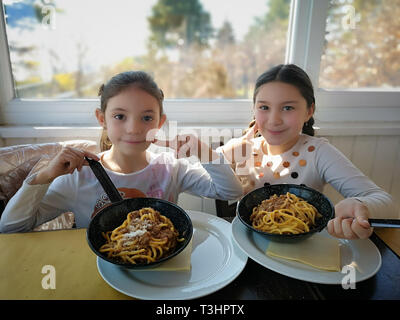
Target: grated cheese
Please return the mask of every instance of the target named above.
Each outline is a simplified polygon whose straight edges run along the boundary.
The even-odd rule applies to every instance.
[[[137,219],[132,220],[130,225],[127,226],[128,232],[123,235],[124,240],[125,239],[132,239],[132,238],[144,235],[148,230],[147,229],[152,226],[151,222],[147,221],[141,221],[140,219],[136,218]]]
[[[135,230],[124,234],[123,237],[126,238],[131,238],[135,237],[140,236],[146,233],[148,231],[145,229],[137,229],[139,230]]]

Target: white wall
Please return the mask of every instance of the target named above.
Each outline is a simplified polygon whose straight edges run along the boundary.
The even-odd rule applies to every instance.
[[[383,189],[392,195],[394,201],[400,216],[400,136],[383,135],[385,136],[327,136],[326,138],[342,152],[367,176]],[[323,192],[335,203],[344,198],[328,184]]]

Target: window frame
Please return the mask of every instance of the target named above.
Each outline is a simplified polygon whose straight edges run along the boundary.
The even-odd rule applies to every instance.
[[[363,133],[371,124],[379,133],[379,128],[385,130],[390,128],[390,134],[400,134],[400,90],[380,90],[376,89],[346,90],[323,89],[318,87],[318,81],[321,57],[323,48],[326,21],[329,4],[329,0],[292,0],[290,12],[285,63],[295,63],[307,71],[314,85],[316,97],[316,112],[315,116],[317,128],[328,128],[329,133],[336,128],[336,134]],[[15,97],[14,85],[5,26],[3,7],[1,5],[0,28],[0,125],[5,126],[98,126],[94,113],[95,108],[99,106],[99,99],[20,99]],[[170,121],[177,121],[180,126],[201,126],[246,127],[252,116],[252,101],[240,99],[165,99],[165,111]],[[344,126],[348,129],[343,131]]]
[[[319,88],[319,79],[321,58],[323,51],[323,46],[325,38],[326,22],[330,0],[313,0],[303,1],[295,0],[291,9],[290,20],[287,59],[286,63],[294,63],[305,69],[309,75],[314,86],[316,99],[316,112],[315,116],[317,125],[332,127],[333,123],[338,127],[343,123],[365,123],[366,126],[381,123],[383,128],[387,128],[389,122],[400,127],[400,90],[385,90],[369,88],[361,89],[329,89]]]

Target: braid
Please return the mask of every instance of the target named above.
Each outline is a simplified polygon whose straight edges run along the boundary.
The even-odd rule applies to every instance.
[[[106,129],[103,129],[102,132],[100,140],[100,151],[102,152],[110,149],[112,145],[112,144],[108,137]]]
[[[100,148],[101,152],[105,151],[110,149],[112,144],[108,137],[106,130],[103,127],[100,140]],[[102,99],[105,86],[103,83],[99,88],[98,93],[98,97],[99,95],[101,100]]]
[[[315,132],[313,126],[314,122],[314,118],[312,116],[308,121],[304,123],[302,130],[302,133],[306,134],[310,136],[314,136]]]

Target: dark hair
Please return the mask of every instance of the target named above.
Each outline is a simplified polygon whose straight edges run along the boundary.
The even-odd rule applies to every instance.
[[[162,91],[158,86],[150,75],[142,71],[126,71],[118,74],[111,78],[106,84],[102,84],[99,89],[98,96],[100,96],[100,108],[103,113],[106,111],[108,100],[128,88],[134,86],[143,90],[154,97],[158,101],[160,108],[160,115],[163,115],[163,105],[164,95]],[[104,128],[102,134],[100,141],[100,150],[103,151],[110,149],[112,144],[108,137],[106,130]]]
[[[313,86],[311,81],[306,72],[299,67],[293,64],[280,64],[270,69],[259,76],[256,81],[253,97],[253,102],[255,105],[255,100],[261,86],[267,83],[275,81],[282,82],[293,85],[299,90],[301,94],[307,102],[307,106],[309,109],[314,102],[315,106],[315,99]],[[302,133],[312,136],[314,136],[314,128],[313,130],[314,119],[312,116],[303,126]],[[254,125],[255,121],[254,120],[250,123],[250,127]]]

